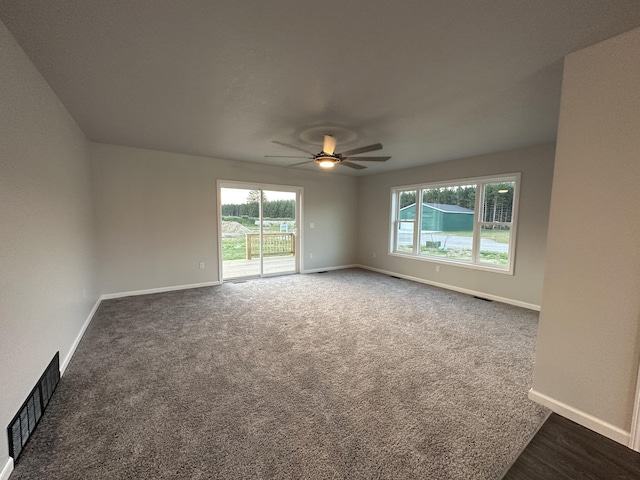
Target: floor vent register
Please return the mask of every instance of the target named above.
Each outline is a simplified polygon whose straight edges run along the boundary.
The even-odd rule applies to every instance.
[[[18,458],[30,436],[41,418],[47,406],[60,379],[59,360],[59,352],[56,353],[43,374],[7,428],[9,444],[9,453],[15,462]]]

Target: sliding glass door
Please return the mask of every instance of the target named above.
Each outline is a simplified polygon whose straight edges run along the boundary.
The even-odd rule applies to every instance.
[[[221,271],[221,278],[225,280],[294,273],[299,271],[298,253],[300,241],[298,224],[301,189],[297,188],[258,184],[248,184],[232,182],[218,182],[220,212],[219,210]]]

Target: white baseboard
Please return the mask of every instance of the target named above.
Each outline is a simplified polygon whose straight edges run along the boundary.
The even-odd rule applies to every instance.
[[[629,446],[630,436],[630,432],[624,430],[598,418],[546,395],[531,388],[528,395],[530,399],[550,409],[560,415],[623,445]]]
[[[632,422],[630,432],[630,436],[629,447],[636,451],[636,452],[640,452],[640,372],[639,370],[638,379],[636,385],[636,391],[634,405],[634,409],[632,417]]]
[[[359,265],[354,264],[352,265],[345,265],[329,267],[320,268],[312,269],[306,269],[301,271],[301,273],[306,274],[323,272],[328,271],[338,270],[345,269],[354,268],[358,268],[361,266]]]
[[[100,300],[104,300],[120,298],[131,296],[145,295],[159,293],[205,287],[221,285],[219,281],[211,281],[213,282],[208,282],[193,284],[173,286],[141,290],[107,294],[103,294],[100,298]]]
[[[358,267],[364,269],[413,281],[433,286],[487,299],[524,308],[529,310],[540,311],[540,306],[533,304],[481,292],[459,287],[432,281],[420,278],[402,274],[384,270],[364,265],[354,265],[354,267]]]
[[[60,376],[64,375],[64,373],[70,362],[80,342],[98,307],[102,299],[98,299],[95,304],[84,323],[74,341],[70,350],[65,357],[62,362],[60,366]]]
[[[12,473],[13,469],[13,458],[9,457],[6,462],[4,466],[0,472],[0,480],[8,480],[11,473]]]

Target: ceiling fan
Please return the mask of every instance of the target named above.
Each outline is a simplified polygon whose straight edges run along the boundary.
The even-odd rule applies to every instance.
[[[309,160],[291,165],[291,167],[314,162],[324,169],[332,168],[337,164],[356,169],[365,169],[367,167],[351,162],[354,161],[365,161],[384,162],[392,157],[386,156],[378,156],[352,157],[355,155],[373,151],[380,150],[384,147],[379,143],[349,150],[339,153],[335,153],[336,141],[335,137],[328,135],[324,135],[323,150],[319,153],[315,154],[300,147],[276,141],[272,142],[281,145],[306,153],[308,156],[290,156],[268,155],[264,157],[293,158],[309,158]]]

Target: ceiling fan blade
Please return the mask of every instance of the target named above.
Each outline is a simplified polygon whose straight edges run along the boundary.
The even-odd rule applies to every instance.
[[[375,144],[374,144],[350,150],[344,152],[340,152],[341,156],[346,157],[354,155],[361,153],[371,152],[372,151],[380,150],[384,147],[379,143]]]
[[[374,156],[376,157],[345,157],[350,160],[355,161],[365,161],[382,162],[386,161],[392,157],[388,156],[385,156],[387,157],[381,156],[380,157]]]
[[[268,158],[309,158],[306,156],[298,155],[294,156],[280,155],[266,155],[263,157]]]
[[[297,150],[305,153],[309,155],[314,155],[314,153],[306,150],[300,147],[277,141],[272,141],[272,143],[273,143]]]
[[[333,155],[335,150],[336,144],[336,140],[333,136],[329,135],[324,135],[323,151],[329,155]]]
[[[361,169],[366,169],[367,167],[349,162],[347,161],[343,161],[338,164],[341,165],[346,166],[351,168],[360,170]]]
[[[301,165],[311,163],[313,163],[313,160],[308,160],[310,161],[300,162],[295,164],[289,165],[288,166],[288,167],[292,167]]]

